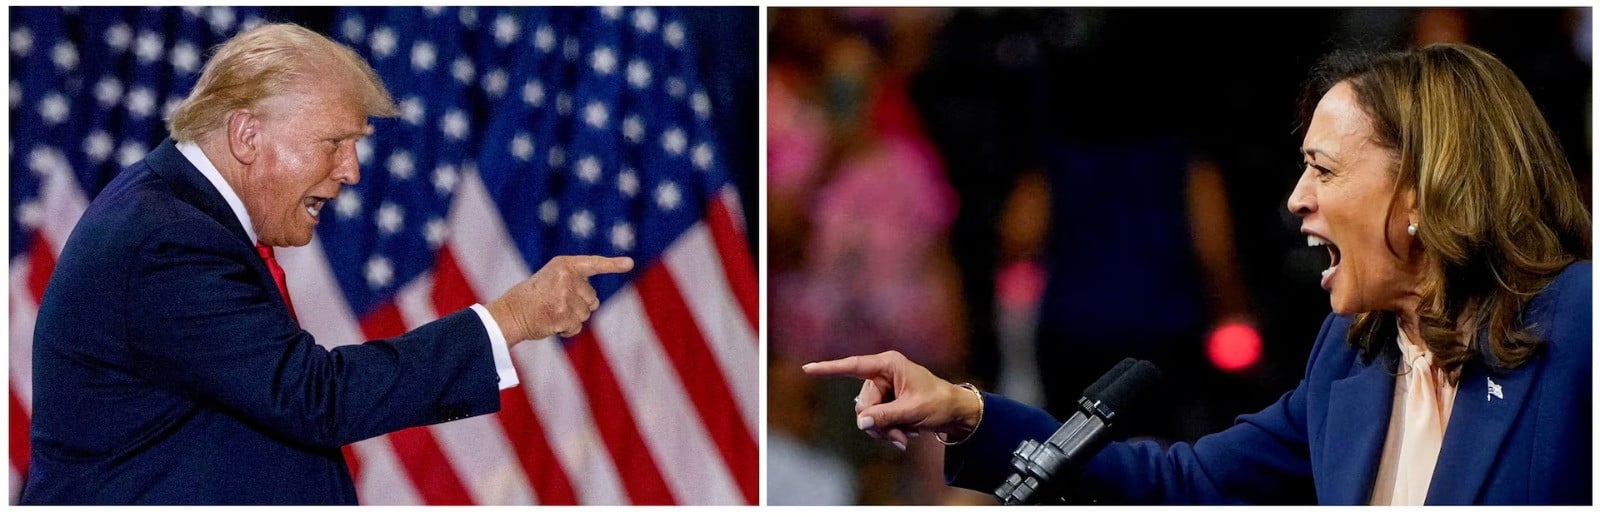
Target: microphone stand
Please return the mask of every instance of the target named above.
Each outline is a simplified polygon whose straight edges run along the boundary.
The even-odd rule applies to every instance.
[[[1105,447],[1112,437],[1111,429],[1118,417],[1117,409],[1129,410],[1160,381],[1160,372],[1152,363],[1126,358],[1090,386],[1079,400],[1077,410],[1043,443],[1033,440],[1024,441],[1013,451],[1010,464],[1013,473],[992,493],[1005,505],[1016,505],[1050,503],[1059,504],[1087,499],[1064,492],[1074,484],[1061,481],[1076,475],[1087,461]]]
[[[1113,424],[1116,413],[1100,401],[1090,401],[1088,397],[1081,397],[1078,402],[1079,408],[1044,444],[1034,440],[1026,440],[1012,453],[1011,464],[1014,473],[993,493],[1004,505],[1049,504],[1070,504],[1087,501],[1082,497],[1061,493],[1059,480],[1073,472],[1086,460],[1088,455],[1072,456],[1065,451],[1098,451],[1110,437],[1108,430]]]

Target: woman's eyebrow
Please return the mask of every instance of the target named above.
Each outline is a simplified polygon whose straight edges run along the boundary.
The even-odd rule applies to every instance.
[[[1303,147],[1300,152],[1308,158],[1315,159],[1319,156],[1321,156],[1323,160],[1338,163],[1338,160],[1331,155],[1325,150],[1313,147]]]

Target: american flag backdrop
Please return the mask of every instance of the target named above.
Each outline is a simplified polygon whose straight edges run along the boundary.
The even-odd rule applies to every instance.
[[[395,335],[476,302],[492,299],[558,254],[633,256],[635,272],[593,278],[603,305],[578,337],[524,343],[511,349],[522,384],[502,392],[500,413],[396,432],[348,446],[345,451],[363,504],[755,504],[758,500],[758,321],[756,272],[746,246],[744,218],[712,125],[712,103],[697,74],[691,48],[725,43],[696,40],[676,8],[342,8],[328,35],[354,48],[378,71],[402,111],[401,118],[374,120],[375,135],[359,143],[363,180],[334,199],[310,246],[278,250],[301,324],[327,346]],[[178,9],[96,8],[11,8],[10,441],[11,501],[15,502],[28,465],[31,351],[35,312],[55,259],[83,208],[110,178],[165,137],[162,115],[196,80],[206,50],[264,18],[258,10],[219,7]]]

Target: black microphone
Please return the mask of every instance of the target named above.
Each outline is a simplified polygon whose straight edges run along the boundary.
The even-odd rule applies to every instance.
[[[1028,440],[1019,445],[1012,454],[1011,463],[1013,474],[993,493],[1005,505],[1017,505],[1065,502],[1058,485],[1061,478],[1069,477],[1110,441],[1112,428],[1125,412],[1134,407],[1160,383],[1161,375],[1158,369],[1148,361],[1126,358],[1088,387],[1078,402],[1078,410],[1044,443]]]
[[[1139,362],[1132,358],[1125,358],[1118,363],[1085,389],[1083,397],[1099,400],[1105,389],[1115,382],[1121,379],[1124,374],[1135,365]]]

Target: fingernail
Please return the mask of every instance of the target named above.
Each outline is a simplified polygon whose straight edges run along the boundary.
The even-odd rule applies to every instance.
[[[875,423],[873,418],[869,416],[865,416],[858,418],[858,428],[862,430],[869,430],[873,428]]]
[[[906,451],[906,446],[904,443],[898,442],[891,442],[896,448],[902,451]]]
[[[866,430],[865,433],[870,437],[876,440],[880,440],[884,437],[878,432],[873,430]]]
[[[809,371],[816,363],[812,362],[814,363],[807,363],[801,366],[802,371]]]
[[[861,403],[860,402],[860,396],[853,398],[853,402],[857,404]]]
[[[907,436],[911,438],[916,438],[920,436],[920,432],[913,431],[907,433]]]

